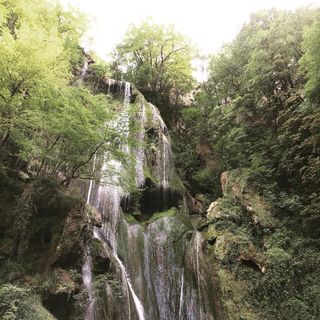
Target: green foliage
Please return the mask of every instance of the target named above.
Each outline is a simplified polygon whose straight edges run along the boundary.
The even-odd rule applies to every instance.
[[[111,69],[114,78],[127,80],[133,82],[144,95],[147,99],[162,109],[164,116],[169,116],[165,113],[169,112],[167,104],[176,105],[178,101],[179,97],[191,90],[193,81],[192,74],[191,60],[193,56],[193,50],[187,39],[177,32],[173,26],[166,26],[157,24],[147,19],[139,25],[131,25],[128,30],[122,42],[118,44],[113,54],[113,62]]]
[[[320,60],[319,56],[320,44],[319,40],[320,34],[320,22],[319,17],[306,32],[303,44],[303,48],[305,52],[304,57],[300,60],[302,69],[307,75],[308,80],[305,89],[306,93],[310,99],[318,103],[320,102]]]
[[[181,110],[181,119],[185,125],[185,130],[174,130],[171,134],[173,141],[173,150],[175,154],[175,162],[179,175],[183,181],[183,182],[193,194],[199,193],[210,194],[214,193],[215,197],[221,196],[220,176],[223,170],[220,165],[213,156],[211,151],[208,147],[208,138],[210,137],[208,134],[208,118],[205,110],[191,106]]]
[[[33,174],[39,174],[43,172],[59,175],[67,185],[75,177],[89,178],[93,175],[88,165],[93,156],[98,150],[102,150],[113,134],[111,130],[104,125],[110,119],[111,111],[108,107],[109,103],[104,95],[94,95],[88,90],[82,87],[72,87],[70,83],[72,79],[71,72],[77,70],[83,62],[83,52],[79,45],[79,40],[84,31],[85,25],[84,17],[76,12],[63,11],[59,5],[52,5],[45,0],[37,1],[31,0],[25,1],[1,1],[0,8],[0,22],[2,21],[0,32],[0,52],[3,62],[0,67],[1,78],[0,85],[0,142],[1,154],[0,158],[1,166],[4,170],[11,169],[13,160],[18,161]],[[97,66],[92,69],[101,77],[101,67]]]
[[[278,302],[285,300],[288,295],[293,293],[292,291],[294,287],[291,282],[294,274],[294,268],[292,262],[292,256],[282,249],[274,247],[269,249],[267,253],[268,262],[267,267],[268,269],[262,283],[261,287],[259,289],[261,295],[264,295],[264,297],[272,301],[276,300]]]
[[[223,48],[220,53],[210,57],[208,81],[196,92],[194,106],[182,109],[180,130],[173,135],[175,147],[177,166],[196,192],[205,191],[204,185],[210,186],[211,192],[215,197],[219,196],[219,178],[223,171],[241,168],[246,168],[251,185],[261,193],[267,193],[276,205],[277,211],[292,212],[301,210],[301,204],[308,208],[310,214],[315,211],[313,203],[317,202],[320,178],[319,161],[319,109],[315,97],[318,70],[320,61],[317,53],[319,26],[319,10],[303,8],[294,12],[280,11],[274,9],[253,14],[249,23],[245,24],[235,40]],[[302,96],[305,90],[307,97]]]
[[[208,80],[197,92],[194,105],[183,110],[181,116],[184,126],[182,131],[173,137],[180,143],[176,151],[182,150],[183,140],[186,136],[188,154],[182,152],[177,158],[177,165],[188,173],[187,178],[199,191],[204,174],[210,167],[218,182],[222,171],[229,170],[226,194],[212,214],[212,220],[206,232],[209,251],[216,260],[219,280],[221,284],[221,298],[230,318],[288,320],[319,319],[319,270],[315,267],[319,262],[319,210],[320,206],[319,145],[320,97],[319,92],[319,9],[302,9],[293,12],[270,10],[254,14],[235,39],[210,59]],[[242,208],[228,199],[230,195],[238,199]],[[265,272],[258,271],[257,262],[265,267]]]
[[[298,69],[298,61],[302,54],[301,45],[303,30],[303,26],[311,22],[305,17],[312,14],[307,12],[302,16],[300,12],[290,13],[271,10],[252,15],[250,23],[244,26],[241,32],[232,44],[224,48],[222,53],[212,58],[209,67],[210,72],[208,83],[209,91],[213,97],[213,110],[210,117],[212,119],[210,127],[213,133],[212,143],[215,154],[219,155],[226,164],[227,169],[242,167],[252,167],[254,172],[267,180],[269,176],[274,176],[273,168],[277,165],[275,159],[277,150],[273,147],[277,143],[278,118],[285,108],[288,97],[299,94],[301,79]]]
[[[42,307],[41,303],[40,298],[36,296],[32,293],[30,289],[23,288],[10,284],[6,284],[0,287],[0,313],[1,319],[6,320],[11,320],[22,319],[29,320],[33,319],[38,320],[53,320],[55,319],[47,310]]]
[[[96,62],[89,65],[87,74],[86,79],[86,84],[90,87],[92,91],[96,93],[101,92],[101,88],[104,93],[103,89],[105,89],[105,85],[103,81],[109,71],[109,66],[104,62]]]
[[[152,223],[158,220],[159,219],[166,217],[171,217],[176,215],[177,213],[177,209],[173,207],[173,208],[170,209],[166,211],[161,212],[157,212],[155,213],[146,221],[143,223],[147,225]]]

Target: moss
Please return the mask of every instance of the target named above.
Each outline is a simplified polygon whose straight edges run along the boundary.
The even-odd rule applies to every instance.
[[[24,319],[25,320],[52,320],[57,319],[51,314],[42,306],[40,297],[35,294],[31,289],[16,286],[16,285],[7,284],[0,287],[0,315],[1,319],[6,320]]]
[[[312,239],[307,240],[300,231],[290,228],[291,216],[285,217],[280,221],[275,217],[274,203],[265,199],[263,192],[257,193],[249,183],[248,176],[241,177],[242,171],[237,170],[224,177],[226,185],[224,197],[215,203],[211,208],[210,221],[207,228],[202,231],[207,240],[206,252],[215,267],[220,290],[219,294],[222,306],[226,311],[225,319],[252,319],[283,320],[318,319],[320,314],[320,306],[314,301],[319,301],[320,291],[316,285],[320,280],[320,272],[316,266],[320,264],[319,241]]]
[[[67,271],[61,268],[57,268],[40,277],[39,285],[41,286],[41,290],[45,292],[49,292],[53,294],[57,294],[66,293],[70,295],[75,292],[78,287],[77,281],[82,281],[81,275],[74,271]]]
[[[55,180],[49,177],[38,177],[26,183],[17,203],[13,198],[10,203],[10,207],[5,216],[10,219],[11,224],[7,225],[5,233],[0,232],[1,245],[0,282],[3,288],[2,294],[7,291],[13,291],[7,296],[12,300],[14,305],[6,305],[4,313],[0,315],[0,319],[56,319],[42,306],[41,299],[55,315],[56,305],[61,309],[68,309],[68,314],[74,314],[74,303],[73,296],[83,279],[79,273],[70,271],[81,267],[83,232],[85,220],[83,200],[74,197]],[[0,219],[1,228],[5,227],[8,222]],[[12,287],[8,287],[8,282],[12,282]],[[4,195],[0,193],[0,198]]]
[[[240,203],[251,217],[252,220],[255,224],[263,229],[271,229],[277,226],[277,220],[273,215],[274,208],[270,202],[266,200],[267,196],[266,192],[258,191],[248,178],[248,171],[244,170],[234,170],[226,172],[222,174],[221,178],[223,189],[224,196],[232,198]]]
[[[152,108],[150,104],[146,102],[145,104],[146,108],[147,127],[151,128],[153,124],[153,112]]]
[[[105,251],[105,250],[101,241],[95,238],[93,238],[90,243],[91,247],[91,253],[93,257],[101,255],[100,254],[100,253]]]
[[[22,264],[14,260],[15,259],[8,258],[1,262],[0,267],[0,285],[4,284],[4,283],[19,279],[20,278],[24,275],[25,271],[25,270]]]
[[[103,301],[102,297],[104,296],[105,292],[106,285],[108,285],[111,289],[113,293],[116,297],[122,298],[123,297],[122,293],[123,289],[122,285],[122,281],[121,277],[117,275],[106,274],[102,274],[100,275],[95,277],[93,285],[95,290],[95,292]]]
[[[126,222],[130,225],[132,225],[139,224],[139,220],[138,222],[133,215],[129,214],[124,214],[124,218]]]
[[[156,178],[154,176],[150,167],[146,166],[143,167],[143,168],[145,179],[150,179],[150,181],[154,184],[158,183],[156,182]]]
[[[150,224],[160,219],[166,217],[171,217],[176,215],[177,214],[177,210],[176,208],[172,208],[166,211],[160,212],[158,212],[154,213],[148,220],[143,223],[146,225]]]
[[[228,271],[224,269],[219,269],[217,273],[219,281],[219,286],[222,291],[223,296],[222,301],[228,320],[258,320],[263,319],[259,314],[256,309],[253,309],[251,305],[246,300],[248,296],[248,287],[245,281],[240,281],[236,279],[233,274]]]
[[[216,222],[220,220],[227,220],[235,222],[233,223],[241,224],[241,222],[244,218],[243,211],[241,206],[240,203],[229,197],[219,198],[215,203],[214,201],[213,206],[209,207],[208,212],[208,217],[212,222]]]
[[[185,190],[186,190],[185,187],[182,182],[179,176],[174,172],[173,176],[170,182],[170,186],[171,188],[176,190],[182,194],[184,194]]]

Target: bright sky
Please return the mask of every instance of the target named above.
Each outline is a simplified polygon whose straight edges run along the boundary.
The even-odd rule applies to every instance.
[[[87,49],[94,50],[101,58],[106,58],[108,53],[110,53],[117,43],[121,41],[130,23],[136,23],[148,17],[152,17],[155,22],[167,24],[174,23],[179,31],[191,39],[194,44],[199,48],[202,53],[206,54],[215,52],[225,43],[231,41],[240,30],[242,24],[248,20],[251,13],[261,9],[274,7],[284,9],[294,9],[301,6],[311,5],[320,7],[320,0],[199,0],[193,1],[189,0],[162,0],[158,1],[150,0],[59,0],[64,4],[70,4],[85,13],[89,15],[92,19],[87,36],[92,40],[85,40],[83,44]]]

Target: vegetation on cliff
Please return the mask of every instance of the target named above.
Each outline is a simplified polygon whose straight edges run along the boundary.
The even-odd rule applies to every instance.
[[[272,10],[253,14],[250,22],[246,24],[233,42],[225,46],[220,53],[211,57],[209,68],[209,78],[197,92],[195,105],[182,110],[181,117],[184,124],[174,135],[178,166],[189,182],[194,192],[213,192],[215,197],[221,195],[220,176],[223,171],[240,168],[244,168],[256,188],[274,196],[273,203],[283,207],[283,211],[299,211],[311,214],[319,200],[319,112],[317,82],[319,61],[317,53],[319,25],[319,11],[315,9],[300,9],[295,12],[289,12]]]
[[[118,133],[109,124],[119,109],[120,102],[111,99],[106,93],[107,75],[133,82],[146,98],[159,106],[173,137],[176,165],[184,186],[171,166],[170,189],[162,188],[162,199],[152,167],[155,163],[156,141],[168,142],[168,131],[160,116],[136,89],[132,89],[133,108],[145,107],[147,123],[141,128],[147,133],[146,160],[142,169],[146,182],[143,190],[136,190],[135,177],[123,177],[134,186],[130,201],[122,206],[128,224],[144,226],[139,232],[140,239],[131,253],[125,234],[121,246],[124,258],[138,260],[142,252],[132,257],[146,240],[142,230],[150,229],[155,240],[164,229],[178,235],[180,241],[185,235],[190,246],[185,249],[194,266],[187,275],[201,292],[198,270],[205,270],[211,282],[204,292],[213,292],[204,299],[221,319],[315,320],[320,318],[319,256],[320,218],[320,13],[318,9],[303,8],[293,12],[272,10],[255,13],[232,42],[210,57],[208,80],[196,87],[191,65],[195,52],[188,40],[173,28],[156,24],[148,20],[139,25],[130,27],[123,41],[115,48],[112,64],[94,63],[78,44],[86,26],[85,19],[79,12],[65,10],[45,0],[0,0],[0,188],[0,317],[6,319],[50,319],[77,319],[82,317],[87,294],[83,288],[81,274],[84,246],[92,235],[92,224],[101,225],[96,212],[89,209],[81,199],[66,188],[72,180],[96,178],[92,168],[93,155],[109,149],[120,159],[125,156],[110,143]],[[101,310],[105,310],[108,294],[104,289],[106,282],[120,300],[119,279],[111,274],[113,264],[96,240],[92,245],[96,289],[101,293]],[[179,224],[179,219],[186,219],[183,193],[188,190],[188,199],[194,231],[188,221]],[[184,95],[195,89],[194,103],[184,105]],[[129,143],[132,148],[142,145],[140,140]],[[118,302],[115,309],[122,308]]]
[[[111,71],[113,78],[129,81],[135,84],[145,97],[149,101],[158,106],[165,121],[169,126],[175,122],[178,110],[181,103],[181,97],[186,94],[193,88],[194,82],[191,62],[196,53],[188,39],[176,31],[174,26],[166,26],[155,23],[151,20],[147,20],[138,25],[131,25],[128,30],[122,42],[117,45],[112,56]]]
[[[2,176],[7,170],[19,168],[37,174],[44,172],[49,172],[61,178],[67,184],[75,177],[90,177],[91,172],[85,167],[97,149],[102,148],[112,131],[104,126],[106,120],[110,118],[112,113],[105,95],[93,94],[83,86],[72,85],[75,75],[81,76],[81,67],[84,62],[84,54],[79,45],[79,40],[85,29],[84,17],[76,12],[63,11],[59,5],[53,5],[46,1],[21,1],[0,1],[0,54],[2,58],[0,69],[1,78],[0,87],[0,172]]]
[[[217,199],[210,207],[208,213],[209,223],[201,228],[207,239],[208,258],[212,260],[220,288],[220,296],[226,319],[319,319],[319,307],[317,302],[319,298],[319,271],[314,267],[319,262],[319,212],[320,208],[319,161],[319,123],[320,119],[319,104],[319,9],[300,9],[295,12],[271,10],[253,14],[250,21],[246,24],[233,42],[225,46],[220,53],[211,57],[209,67],[209,78],[197,91],[194,105],[181,111],[182,124],[174,133],[175,149],[177,165],[193,193],[207,193],[211,199]]]

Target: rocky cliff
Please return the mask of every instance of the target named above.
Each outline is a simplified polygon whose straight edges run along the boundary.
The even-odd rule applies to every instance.
[[[223,195],[209,206],[206,216],[202,216],[196,201],[188,193],[176,173],[169,132],[157,108],[151,104],[130,83],[99,77],[93,90],[108,95],[118,116],[106,125],[113,127],[115,134],[107,143],[111,146],[103,153],[97,153],[90,163],[95,180],[74,181],[68,189],[50,176],[31,177],[22,172],[12,172],[1,180],[0,237],[0,314],[3,319],[83,319],[193,320],[314,319],[313,300],[320,295],[314,280],[320,277],[317,267],[317,227],[289,212],[278,215],[279,211],[267,191],[255,190],[244,169],[224,172],[221,177]],[[86,69],[81,75],[81,81],[90,83],[91,72]],[[311,238],[300,237],[307,230],[313,230]]]
[[[315,319],[314,299],[319,295],[315,279],[319,279],[319,273],[315,265],[318,258],[317,251],[317,239],[305,238],[301,232],[301,221],[297,221],[293,212],[286,215],[275,206],[268,193],[259,192],[252,187],[245,170],[236,170],[222,173],[221,182],[224,196],[212,203],[207,212],[207,221],[203,224],[201,233],[206,240],[205,253],[207,259],[211,262],[209,272],[216,274],[216,284],[215,289],[222,307],[222,319]]]
[[[175,171],[169,133],[157,108],[151,104],[129,83],[99,77],[95,90],[109,96],[118,114],[117,118],[106,124],[113,127],[117,135],[108,142],[116,152],[107,152],[96,155],[90,164],[97,177],[94,181],[74,181],[67,190],[51,177],[30,177],[22,173],[13,173],[9,181],[3,181],[1,196],[3,200],[0,243],[1,265],[0,313],[2,318],[18,317],[24,319],[155,319],[219,319],[220,308],[215,291],[214,273],[209,273],[207,262],[204,252],[205,240],[199,231],[192,225],[187,206],[184,187]],[[86,83],[91,76],[87,64],[81,75],[80,81]]]

